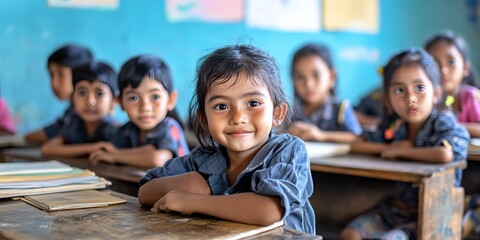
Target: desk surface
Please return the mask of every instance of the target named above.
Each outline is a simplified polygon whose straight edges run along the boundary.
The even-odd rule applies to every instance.
[[[435,173],[454,168],[466,168],[466,161],[452,162],[444,164],[425,163],[401,160],[387,160],[372,156],[362,155],[346,155],[341,156],[320,158],[315,158],[311,159],[311,170],[316,171],[343,174],[399,181],[410,182],[419,182],[423,177],[428,177]]]
[[[114,179],[134,183],[138,183],[138,179],[146,173],[147,169],[138,168],[126,165],[119,165],[109,164],[101,162],[96,165],[92,165],[86,158],[69,158],[47,157],[43,157],[39,148],[15,148],[13,149],[7,149],[3,150],[0,154],[4,156],[7,161],[26,161],[24,160],[33,161],[57,160],[71,166],[72,166],[93,171],[98,175],[102,177]]]
[[[154,213],[140,207],[136,198],[112,192],[112,195],[125,199],[128,203],[106,207],[50,212],[44,212],[21,201],[0,201],[0,238],[15,239],[146,239],[220,239],[236,237],[245,232],[257,230],[261,227],[200,216],[187,216],[178,214]],[[302,233],[281,227],[277,228],[259,235],[260,239],[318,239],[322,237]]]

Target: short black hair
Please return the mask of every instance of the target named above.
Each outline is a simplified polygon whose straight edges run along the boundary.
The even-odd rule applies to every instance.
[[[106,63],[94,61],[89,64],[78,67],[73,69],[72,74],[72,80],[74,88],[79,81],[85,80],[91,83],[95,81],[98,81],[108,85],[114,97],[118,96],[119,89],[118,91],[117,77],[115,72],[113,68]]]

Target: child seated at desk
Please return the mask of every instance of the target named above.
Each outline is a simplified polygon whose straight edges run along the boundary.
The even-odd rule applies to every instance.
[[[72,99],[76,114],[72,118],[68,126],[65,127],[59,135],[49,140],[42,146],[41,150],[43,155],[49,155],[69,157],[84,156],[97,149],[105,148],[107,143],[102,141],[111,141],[116,131],[116,125],[113,120],[109,115],[114,109],[114,98],[118,93],[118,89],[115,71],[105,63],[97,62],[92,63],[82,67],[74,69],[73,74],[73,81],[74,91]]]
[[[131,120],[119,129],[113,142],[105,148],[96,150],[90,154],[89,158],[93,164],[102,161],[109,163],[120,163],[148,168],[163,166],[167,160],[187,154],[189,151],[175,106],[177,99],[177,93],[173,87],[173,81],[168,66],[158,57],[146,55],[142,55],[128,60],[121,68],[118,79],[121,92],[120,97],[120,104]]]
[[[361,127],[349,102],[345,100],[341,101],[334,97],[334,88],[336,84],[337,74],[332,61],[329,49],[322,45],[318,44],[309,44],[298,50],[293,57],[291,69],[291,75],[293,79],[295,92],[295,103],[294,107],[295,115],[295,121],[290,130],[291,133],[306,141],[339,142],[347,143],[356,139],[356,137],[362,133]]]
[[[89,49],[79,45],[69,44],[58,49],[50,55],[47,62],[47,66],[50,74],[52,90],[58,99],[64,101],[71,101],[73,89],[72,82],[72,73],[73,69],[89,64],[93,61],[93,56]],[[26,142],[41,144],[58,135],[64,127],[68,126],[72,120],[75,113],[74,108],[70,102],[70,105],[65,112],[64,115],[59,118],[53,123],[39,130],[30,133],[25,136]]]
[[[385,67],[383,77],[385,93],[393,110],[404,123],[398,126],[393,136],[393,142],[389,144],[385,143],[385,139],[366,135],[368,141],[379,141],[377,142],[366,142],[360,139],[352,144],[352,153],[377,154],[386,159],[395,159],[402,158],[415,161],[443,163],[466,160],[469,135],[465,128],[461,126],[450,112],[444,111],[440,112],[435,109],[435,105],[441,94],[439,70],[433,58],[422,49],[409,49],[394,56]],[[398,183],[398,193],[396,197],[383,203],[349,223],[342,233],[342,239],[376,238],[381,239],[416,239],[417,232],[418,190],[408,183]],[[460,186],[462,170],[456,169],[455,186]],[[383,132],[379,136],[383,136]]]
[[[287,227],[308,233],[315,233],[315,216],[308,199],[313,191],[313,186],[309,162],[303,141],[296,137],[279,132],[289,124],[288,107],[276,64],[273,59],[261,50],[249,45],[235,45],[221,48],[203,58],[198,69],[195,95],[190,105],[190,118],[196,120],[192,125],[202,146],[196,148],[188,155],[169,160],[163,167],[152,169],[140,180],[139,201],[142,206],[153,206],[152,211],[174,211],[186,214],[199,213],[238,222],[261,225],[268,225],[283,219]]]

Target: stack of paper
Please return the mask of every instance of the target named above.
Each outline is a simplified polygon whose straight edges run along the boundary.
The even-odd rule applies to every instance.
[[[88,170],[82,170],[77,168],[73,168],[68,165],[55,161],[48,161],[46,162],[4,163],[0,163],[0,198],[23,196],[50,193],[73,191],[79,190],[98,189],[104,188],[112,183],[97,176],[92,172]]]

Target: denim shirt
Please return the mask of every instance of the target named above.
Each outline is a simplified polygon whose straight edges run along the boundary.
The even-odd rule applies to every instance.
[[[112,118],[108,116],[104,117],[101,124],[97,128],[94,133],[90,136],[88,135],[85,127],[85,123],[78,115],[74,114],[71,119],[69,125],[64,127],[59,134],[63,139],[64,144],[72,144],[91,143],[101,141],[112,141],[116,131],[116,125]]]
[[[467,159],[467,154],[470,137],[468,131],[458,123],[454,115],[448,111],[442,111],[440,112],[434,109],[431,114],[417,134],[414,145],[416,147],[427,147],[442,146],[451,147],[453,152],[453,161],[463,161]],[[414,188],[411,183],[398,183],[397,192],[397,196],[405,202],[407,206],[414,207],[418,207],[418,189]],[[399,141],[408,139],[408,125],[403,123],[395,132],[393,140],[395,141]],[[462,169],[456,169],[455,174],[455,186],[460,186],[462,177]],[[366,139],[371,141],[374,139]]]
[[[300,121],[315,124],[319,128],[326,131],[346,131],[354,133],[355,135],[359,135],[362,133],[362,129],[357,119],[353,109],[350,104],[346,104],[346,106],[342,114],[340,110],[343,101],[338,100],[333,98],[328,98],[326,102],[320,107],[312,113],[310,117],[305,116],[302,105],[301,100],[297,99],[295,102],[295,121]],[[344,114],[343,121],[339,122],[339,115]]]
[[[64,128],[69,126],[73,119],[76,114],[74,108],[72,104],[70,104],[70,106],[65,110],[64,115],[60,117],[53,123],[43,128],[48,140],[60,134]]]
[[[174,157],[182,156],[189,153],[189,149],[182,129],[178,122],[172,118],[167,117],[148,133],[145,141],[140,142],[140,130],[133,122],[129,122],[117,130],[116,136],[113,142],[114,145],[119,148],[132,148],[152,144],[157,149],[166,149],[171,151]]]
[[[303,141],[296,137],[286,134],[277,135],[271,134],[269,139],[238,177],[237,182],[232,185],[228,185],[227,174],[228,157],[224,146],[219,146],[212,152],[200,146],[196,148],[188,155],[169,160],[164,166],[149,170],[140,180],[141,185],[155,178],[176,175],[193,171],[197,171],[206,176],[213,195],[225,195],[246,192],[253,192],[257,194],[268,196],[278,196],[285,211],[283,218],[287,227],[308,233],[315,234],[315,217],[313,209],[308,200],[313,191],[313,184],[310,169],[310,164]]]

